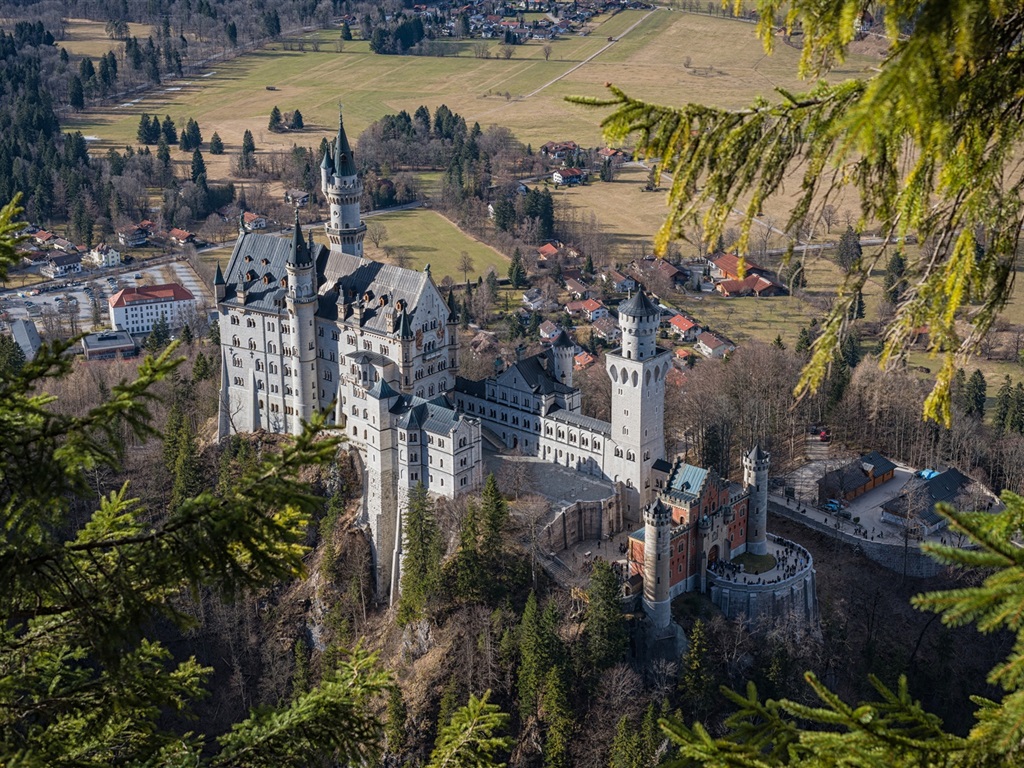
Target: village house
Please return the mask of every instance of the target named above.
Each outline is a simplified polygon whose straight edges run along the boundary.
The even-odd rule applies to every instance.
[[[140,247],[147,244],[149,233],[141,227],[135,226],[127,226],[117,230],[118,241],[122,246],[131,247]]]
[[[742,280],[734,279],[721,280],[715,284],[715,291],[726,297],[735,297],[752,296],[761,297],[785,295],[785,288],[771,279],[758,274],[750,274]]]
[[[242,216],[244,225],[250,230],[267,229],[267,218],[264,216],[253,212],[245,211]]]
[[[963,493],[973,481],[955,468],[950,468],[926,480],[913,478],[904,487],[900,495],[882,504],[882,522],[888,522],[914,529],[923,535],[931,534],[945,527],[949,521],[938,513],[936,506],[941,503],[955,504],[957,497]]]
[[[536,312],[541,312],[549,310],[553,308],[557,305],[545,296],[543,292],[538,288],[533,288],[523,293],[522,298],[522,303],[529,309]]]
[[[594,291],[584,283],[577,279],[571,277],[565,279],[565,284],[567,292],[576,300],[583,300],[594,297]]]
[[[616,343],[620,340],[622,335],[618,323],[609,316],[599,318],[592,323],[594,334],[609,343]]]
[[[584,350],[574,356],[574,368],[578,370],[583,370],[588,368],[596,362],[596,358],[588,351]]]
[[[624,274],[615,269],[610,269],[602,275],[602,279],[611,286],[612,290],[618,293],[628,293],[636,290],[638,285],[635,279]]]
[[[122,261],[120,252],[105,243],[101,243],[89,251],[83,259],[84,263],[95,268],[107,268],[119,265]]]
[[[50,245],[52,240],[56,237],[54,234],[44,230],[39,230],[32,236],[35,243],[41,246],[46,246]]]
[[[572,316],[583,315],[591,323],[602,317],[608,317],[610,313],[608,309],[601,301],[594,299],[586,299],[586,300],[570,302],[565,307],[566,312]]]
[[[710,358],[721,358],[735,350],[735,345],[719,336],[708,331],[704,331],[698,337],[696,345],[696,349],[705,357]]]
[[[538,329],[540,340],[543,342],[549,342],[556,338],[562,331],[562,327],[550,320],[545,320],[540,324]]]
[[[671,332],[680,340],[690,342],[695,341],[703,331],[702,327],[693,319],[683,314],[676,314],[668,320],[667,324]]]
[[[97,360],[133,357],[138,352],[135,343],[131,335],[124,331],[105,331],[85,335],[81,341],[85,360]]]
[[[298,207],[305,207],[308,205],[310,196],[308,192],[298,189],[287,189],[284,194],[284,201]]]
[[[745,273],[741,276],[739,267],[741,258],[735,254],[723,254],[710,260],[712,278],[719,280],[740,280],[747,276],[752,275],[770,276],[771,272],[748,258],[745,263]]]
[[[178,228],[173,228],[167,233],[174,244],[181,245],[194,242],[196,236],[192,233]]]
[[[40,270],[43,275],[52,278],[62,277],[81,272],[82,268],[82,259],[80,255],[76,253],[61,255],[51,255],[47,260]]]
[[[549,242],[536,249],[537,254],[538,266],[543,262],[552,261],[559,253],[560,249],[558,245],[552,242]]]
[[[555,185],[565,185],[572,186],[581,184],[587,181],[588,174],[584,170],[577,168],[569,167],[555,170],[552,175],[552,180]]]
[[[573,141],[556,142],[552,141],[546,143],[540,147],[540,153],[547,158],[558,160],[563,160],[579,150],[579,145]]]

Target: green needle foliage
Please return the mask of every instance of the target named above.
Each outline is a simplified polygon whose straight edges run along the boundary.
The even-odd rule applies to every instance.
[[[427,768],[504,768],[505,764],[499,758],[510,750],[513,740],[507,735],[498,735],[508,727],[509,716],[501,711],[499,707],[488,702],[490,691],[486,691],[480,699],[471,694],[467,704],[454,712],[449,723],[441,729]]]
[[[602,122],[607,140],[620,142],[633,134],[638,154],[655,160],[660,175],[671,175],[668,218],[655,239],[660,253],[697,218],[703,218],[705,239],[712,243],[723,231],[734,207],[745,211],[738,251],[746,253],[751,223],[767,199],[796,178],[801,193],[787,226],[793,229],[836,200],[841,188],[853,187],[861,202],[861,224],[874,223],[889,237],[916,236],[923,249],[919,258],[908,260],[902,300],[887,331],[882,363],[902,359],[917,328],[928,326],[930,351],[943,359],[937,382],[925,403],[924,416],[949,424],[949,387],[955,372],[989,329],[1010,295],[1016,250],[1024,218],[1024,175],[1020,172],[1018,151],[1024,131],[1024,103],[1019,88],[1024,69],[1020,48],[1024,22],[1019,3],[982,0],[881,1],[870,5],[876,18],[883,17],[890,50],[883,64],[869,77],[834,83],[819,82],[802,94],[779,91],[775,100],[760,98],[746,109],[728,110],[694,104],[667,108],[635,99],[612,85],[610,99],[572,98],[575,102],[614,109]],[[800,75],[816,79],[841,62],[859,29],[864,0],[758,0],[759,32],[767,51],[773,46],[775,18],[804,33]],[[850,325],[849,309],[874,266],[889,255],[881,254],[852,265],[797,388],[798,395],[817,388],[826,380],[835,352]]]

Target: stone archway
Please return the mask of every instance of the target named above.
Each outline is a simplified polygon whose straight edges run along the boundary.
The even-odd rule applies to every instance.
[[[720,554],[719,549],[719,544],[714,544],[716,545],[712,546],[708,553],[708,562],[707,560],[709,566],[714,563],[719,559]]]

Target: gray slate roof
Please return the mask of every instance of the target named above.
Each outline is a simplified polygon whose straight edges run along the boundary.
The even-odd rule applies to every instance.
[[[415,429],[421,429],[430,433],[445,436],[450,435],[457,427],[462,417],[443,398],[439,399],[427,400],[410,395],[401,395],[396,402],[390,409],[391,413],[398,415],[396,422],[399,428],[410,430]]]
[[[32,361],[36,355],[41,345],[41,340],[36,328],[35,324],[32,320],[20,319],[11,320],[11,329],[14,340],[22,350],[25,356],[25,361]]]
[[[646,295],[642,289],[636,292],[632,297],[619,305],[618,310],[619,315],[625,315],[633,317],[660,317],[660,310]]]
[[[320,244],[313,244],[312,255],[315,260],[319,293],[318,317],[334,321],[339,318],[338,300],[344,296],[354,303],[362,302],[362,297],[369,292],[373,297],[365,303],[362,327],[384,334],[392,334],[392,316],[397,310],[397,301],[402,300],[410,317],[399,329],[402,338],[410,338],[417,323],[416,308],[425,290],[431,285],[428,273],[398,267],[331,250]],[[225,302],[239,304],[239,283],[244,281],[246,288],[245,307],[268,313],[284,313],[286,290],[280,281],[287,276],[286,265],[295,248],[293,237],[248,233],[239,234],[224,278],[226,286]],[[378,299],[383,296],[387,300],[384,306],[378,306]],[[251,272],[254,279],[248,281],[244,279]]]
[[[611,436],[611,427],[610,423],[578,413],[560,409],[551,412],[548,416],[555,421],[582,428],[608,436]]]

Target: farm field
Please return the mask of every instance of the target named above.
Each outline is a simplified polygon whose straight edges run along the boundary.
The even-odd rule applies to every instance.
[[[70,56],[98,58],[111,50],[117,51],[123,43],[119,40],[110,39],[105,30],[106,25],[102,22],[83,19],[67,19],[65,25],[65,37],[57,42],[58,46],[67,50]],[[138,23],[130,23],[130,34],[142,40],[153,34],[154,28],[150,25]]]

